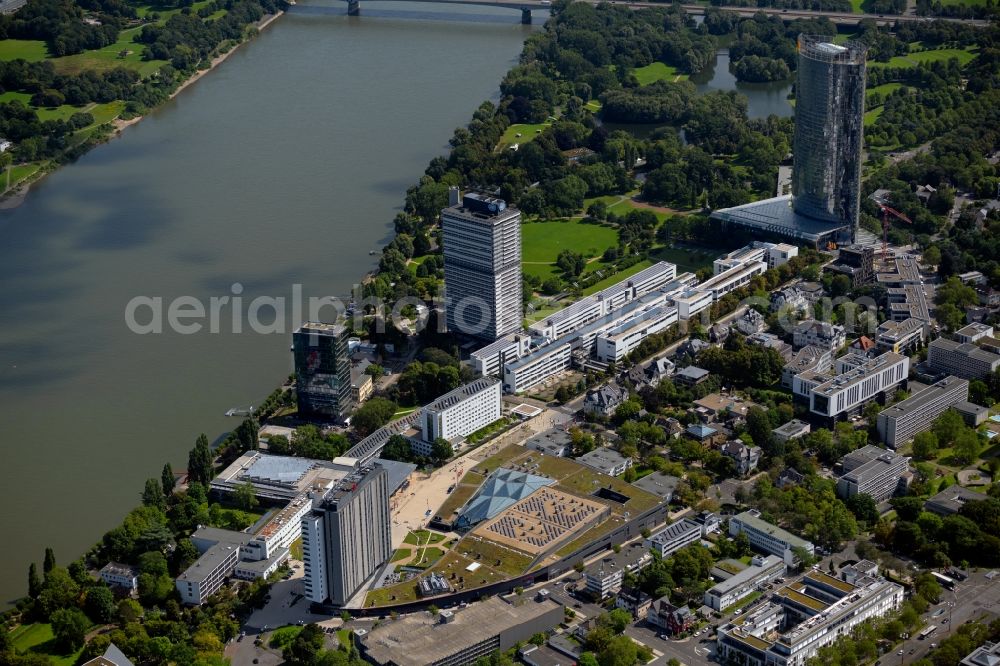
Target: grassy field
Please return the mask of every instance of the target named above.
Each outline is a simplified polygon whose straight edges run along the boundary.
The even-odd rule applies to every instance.
[[[390,562],[397,562],[407,558],[412,554],[412,550],[408,548],[401,548],[396,550],[391,558]]]
[[[896,82],[892,82],[866,89],[866,95],[870,95],[876,93],[885,96],[896,90],[904,87],[903,83]]]
[[[527,451],[524,447],[516,445],[512,445],[507,447],[476,465],[473,469],[476,472],[486,475],[505,465],[511,461],[524,455]]]
[[[542,280],[561,274],[555,263],[560,252],[567,249],[578,252],[588,259],[594,259],[602,255],[605,249],[617,245],[617,231],[613,228],[605,225],[584,223],[578,219],[527,222],[521,226],[522,240],[522,266],[525,273],[538,276]],[[585,273],[601,269],[602,265],[598,262],[592,262],[585,268]]]
[[[601,102],[598,100],[590,100],[583,106],[588,110],[596,114],[601,110],[602,106]]]
[[[680,73],[676,67],[658,61],[646,66],[634,70],[634,73],[640,85],[647,85],[656,81],[665,80],[672,82],[688,79],[688,75]]]
[[[941,49],[912,52],[904,56],[895,56],[886,63],[871,61],[868,66],[914,67],[921,63],[925,63],[948,60],[952,58],[957,58],[962,66],[973,60],[978,51],[978,47],[971,47],[966,49]]]
[[[863,122],[865,127],[873,125],[878,119],[881,115],[884,109],[882,105],[864,113],[864,120]]]
[[[47,45],[44,41],[34,40],[6,39],[0,41],[0,60],[7,61],[18,59],[22,59],[28,61],[38,61],[46,59],[48,55]]]
[[[439,543],[445,539],[444,535],[426,530],[411,531],[404,539],[404,542],[411,545],[422,546]]]
[[[41,168],[41,164],[37,163],[32,163],[23,165],[15,166],[9,169],[9,174],[5,173],[0,181],[0,188],[6,190],[8,186],[12,187],[23,180],[35,174]]]
[[[82,53],[51,59],[58,73],[76,74],[87,69],[103,72],[119,67],[124,67],[138,71],[143,77],[147,77],[158,70],[167,60],[142,60],[143,44],[134,43],[133,39],[141,30],[141,26],[121,31],[117,42],[100,49],[86,51]],[[118,55],[123,50],[130,52],[123,58]]]
[[[37,624],[19,626],[10,633],[10,638],[14,648],[18,652],[28,652],[47,657],[53,666],[73,666],[82,652],[82,648],[70,654],[63,654],[56,646],[53,632],[50,624]]]
[[[509,576],[514,576],[524,572],[533,559],[523,552],[506,547],[489,540],[472,537],[466,537],[457,545],[455,551],[470,559],[481,562],[484,566],[488,566]]]
[[[292,643],[302,630],[303,627],[292,625],[280,628],[274,631],[271,635],[268,644],[270,647],[281,650]]]
[[[551,120],[544,123],[534,124],[525,124],[521,123],[513,124],[507,128],[500,140],[498,148],[502,149],[515,143],[519,144],[528,142],[534,139],[551,124]]]
[[[593,294],[631,276],[652,265],[653,261],[645,260],[605,278],[583,290],[583,295],[585,296]]]
[[[468,472],[441,506],[438,511],[438,515],[447,520],[471,498],[483,481],[484,477],[478,473]]]

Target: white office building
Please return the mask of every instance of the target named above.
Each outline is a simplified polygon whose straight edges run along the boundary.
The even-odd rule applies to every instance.
[[[813,346],[830,351],[834,351],[843,347],[846,342],[846,333],[844,327],[825,322],[814,320],[808,320],[797,325],[793,331],[793,344],[796,349],[808,346]]]
[[[647,337],[664,331],[678,321],[677,307],[668,305],[661,305],[647,311],[636,317],[596,336],[596,355],[598,360],[604,362],[619,362],[635,349]]]
[[[666,262],[659,262],[601,291],[584,298],[532,325],[528,328],[533,334],[554,340],[574,332],[595,321],[610,314],[630,302],[647,294],[667,286],[676,276],[676,265]]]
[[[752,547],[759,551],[779,556],[787,565],[795,565],[794,548],[801,548],[806,552],[812,554],[815,546],[810,542],[794,535],[762,519],[758,510],[749,510],[730,518],[729,533],[733,538],[741,533],[746,533]]]
[[[411,439],[414,448],[419,454],[430,455],[432,443],[439,437],[450,441],[465,437],[500,419],[502,394],[500,380],[494,377],[482,377],[456,389],[440,397],[423,408],[420,420],[422,433],[420,439]]]
[[[858,494],[868,494],[878,503],[893,497],[899,487],[900,480],[907,471],[909,459],[873,445],[867,445],[844,456],[841,461],[843,475],[838,479],[837,490],[839,496],[846,499]]]
[[[457,189],[452,189],[450,205],[441,212],[441,228],[444,262],[447,320],[449,330],[492,341],[521,329],[522,307],[520,212],[499,199],[479,194],[466,194],[459,202]]]
[[[716,611],[722,611],[748,596],[756,591],[761,590],[768,584],[784,575],[786,571],[786,566],[782,558],[775,555],[755,556],[747,568],[718,583],[704,593],[703,603]]]
[[[881,351],[890,351],[896,353],[906,353],[915,349],[923,342],[926,329],[926,322],[915,318],[909,318],[903,321],[898,322],[890,320],[882,323],[879,327],[876,334],[876,346]]]
[[[984,377],[1000,367],[1000,355],[982,349],[971,343],[962,343],[939,337],[930,343],[928,361],[933,370],[967,379],[979,379]]]
[[[527,355],[511,363],[504,366],[503,391],[510,394],[523,392],[535,387],[561,372],[569,369],[572,365],[572,345],[568,342],[557,341],[537,348]]]
[[[672,297],[672,301],[676,307],[678,312],[678,318],[681,320],[690,320],[702,312],[710,308],[714,301],[713,294],[709,291],[704,291],[699,288],[695,288],[678,293]]]
[[[831,379],[825,381],[812,388],[810,392],[810,409],[813,414],[833,419],[852,413],[869,401],[885,395],[894,390],[907,380],[909,369],[909,358],[891,352],[887,352]]]
[[[192,535],[192,541],[200,553],[200,557],[186,570],[176,578],[175,585],[183,603],[193,605],[201,604],[210,596],[219,590],[231,575],[240,559],[242,547],[249,543],[252,537],[244,533],[212,528],[201,528]]]
[[[710,292],[716,302],[726,294],[748,285],[753,277],[764,273],[767,269],[767,265],[761,261],[755,261],[737,265],[714,276],[698,285],[698,290]]]
[[[683,519],[670,525],[649,537],[645,546],[656,553],[660,558],[664,558],[678,550],[688,545],[699,542],[702,536],[702,526],[690,519]]]
[[[99,570],[99,576],[108,586],[133,590],[137,590],[139,573],[137,569],[129,565],[114,562],[110,562]]]
[[[977,322],[973,322],[955,332],[954,337],[957,342],[962,343],[974,343],[983,338],[989,338],[994,337],[994,330],[992,326]]]
[[[470,354],[469,363],[476,372],[483,376],[493,376],[498,377],[502,376],[502,368],[505,364],[516,360],[527,354],[530,350],[531,340],[530,336],[523,334],[509,334],[479,349]]]
[[[915,393],[910,397],[887,408],[879,414],[877,422],[878,433],[882,441],[893,450],[913,438],[918,433],[929,429],[936,418],[949,408],[968,399],[969,381],[956,377],[950,376]]]

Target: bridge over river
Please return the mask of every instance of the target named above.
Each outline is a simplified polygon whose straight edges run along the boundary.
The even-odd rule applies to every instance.
[[[856,26],[867,19],[879,25],[890,25],[900,22],[922,22],[932,20],[926,17],[911,15],[858,14],[839,12],[753,7],[719,7],[748,18],[760,12],[781,17],[784,21],[825,17],[837,25]],[[399,0],[425,3],[474,5],[508,8],[521,11],[521,23],[528,24],[532,23],[532,10],[550,10],[552,2],[548,0]],[[634,9],[670,6],[662,2],[653,2],[631,1],[611,4],[622,4]],[[694,16],[703,16],[708,6],[699,4],[685,4],[681,6],[687,14]],[[361,0],[344,0],[348,3],[348,15],[361,15]],[[987,25],[989,21],[945,18],[939,20],[963,22],[975,25]],[[605,0],[578,0],[595,5],[599,4]]]

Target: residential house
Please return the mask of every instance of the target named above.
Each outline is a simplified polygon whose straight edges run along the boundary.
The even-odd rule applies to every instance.
[[[853,341],[849,347],[849,352],[860,354],[866,356],[870,356],[877,353],[877,346],[875,341],[866,336],[861,336],[854,341]]]
[[[709,328],[708,334],[710,342],[716,344],[722,344],[728,339],[730,332],[729,327],[717,322]]]
[[[783,489],[790,486],[799,484],[803,482],[805,478],[805,476],[792,467],[788,467],[779,474],[776,483],[777,487]]]
[[[733,441],[728,442],[721,447],[721,453],[734,461],[736,472],[739,476],[745,476],[757,468],[762,452],[761,447],[753,446],[748,447],[742,440],[738,439]]]
[[[797,419],[793,419],[779,427],[772,430],[772,435],[777,442],[783,443],[793,439],[796,439],[810,433],[811,427],[809,423]]]
[[[736,320],[735,325],[736,329],[745,336],[748,336],[763,332],[767,326],[764,316],[756,310],[752,308],[748,308],[744,314]]]
[[[652,599],[649,595],[637,588],[627,587],[623,587],[615,599],[615,607],[621,609],[628,611],[637,620],[645,620],[652,604]]]
[[[667,595],[655,601],[649,611],[646,618],[647,622],[653,626],[663,630],[667,634],[673,636],[689,631],[696,625],[696,619],[693,612],[686,606],[674,606]]]
[[[808,320],[797,325],[793,331],[793,345],[797,348],[808,346],[814,346],[832,352],[838,350],[846,344],[846,333],[844,327],[826,322],[815,320]]]
[[[776,291],[771,294],[770,303],[770,311],[775,312],[784,309],[787,311],[800,312],[806,311],[808,307],[808,302],[803,292],[794,287],[788,287]]]
[[[612,416],[619,406],[629,399],[629,394],[627,390],[614,384],[607,384],[587,392],[583,405],[583,411],[588,414],[598,416],[608,417]]]
[[[684,386],[693,387],[707,380],[710,374],[710,371],[694,366],[688,366],[675,375],[675,382]]]

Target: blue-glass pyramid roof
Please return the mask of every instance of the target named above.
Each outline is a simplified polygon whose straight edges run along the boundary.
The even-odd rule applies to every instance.
[[[459,512],[459,517],[456,522],[456,527],[466,529],[495,516],[508,507],[526,497],[540,488],[553,484],[555,480],[506,468],[499,468],[485,481],[483,485]]]

